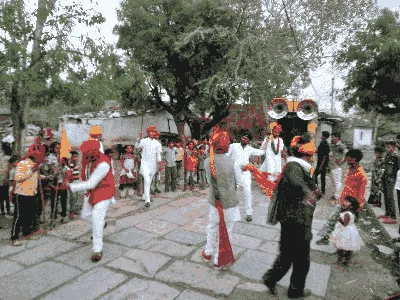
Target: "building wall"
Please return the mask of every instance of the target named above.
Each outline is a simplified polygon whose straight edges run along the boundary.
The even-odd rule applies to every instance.
[[[158,114],[146,114],[143,116],[130,116],[117,118],[99,119],[65,120],[60,120],[59,125],[59,130],[61,133],[61,128],[63,124],[72,147],[73,146],[79,146],[84,141],[88,139],[91,126],[96,125],[100,126],[103,131],[103,136],[105,147],[115,140],[123,139],[127,140],[132,139],[132,142],[138,138],[140,132],[145,132],[147,127],[153,125],[157,127],[157,131],[164,132],[178,133],[176,125],[171,115],[167,113],[160,113]],[[190,136],[191,135],[189,126],[185,124],[185,135]]]
[[[372,137],[373,129],[371,128],[354,128],[353,142],[353,146],[354,148],[358,148],[364,146],[371,146],[372,144],[373,135]]]

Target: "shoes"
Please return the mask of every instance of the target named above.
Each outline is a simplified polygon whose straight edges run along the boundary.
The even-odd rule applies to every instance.
[[[22,246],[22,245],[21,241],[17,240],[15,240],[11,242],[12,245],[18,247],[18,246]]]
[[[75,218],[75,215],[72,213],[69,214],[69,219],[71,220]]]
[[[252,220],[252,216],[251,215],[247,215],[246,220],[247,222],[251,222]]]
[[[1,213],[3,217],[7,214],[4,212]]]
[[[162,192],[158,189],[154,189],[156,190],[153,192],[157,193],[161,193]]]
[[[396,220],[389,217],[387,218],[381,223],[386,224],[397,224],[397,221]]]
[[[150,207],[150,202],[147,202],[145,205],[145,207]]]
[[[328,245],[329,243],[329,238],[327,237],[323,237],[323,238],[317,241],[316,242],[317,245]]]
[[[263,279],[264,284],[268,289],[270,294],[273,295],[277,295],[276,287],[276,283],[272,283],[267,280],[269,279]]]
[[[385,215],[384,215],[380,215],[376,218],[381,219],[385,219],[389,217]]]
[[[296,298],[300,298],[307,297],[311,295],[311,291],[309,289],[305,289],[301,292],[296,291],[292,290],[289,290],[288,293],[288,298],[292,298],[290,299]]]
[[[97,262],[101,260],[102,256],[102,252],[95,252],[92,256],[92,262]]]
[[[213,266],[215,270],[221,271],[222,270],[226,267],[222,266],[219,265],[215,264],[214,264],[214,266]]]
[[[210,255],[206,255],[204,249],[202,252],[202,257],[205,262],[207,262],[211,261],[212,256]]]

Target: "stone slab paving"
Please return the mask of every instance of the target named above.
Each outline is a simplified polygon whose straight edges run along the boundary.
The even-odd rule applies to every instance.
[[[49,235],[54,236],[61,237],[67,239],[71,239],[69,240],[75,239],[91,231],[91,224],[88,222],[84,220],[78,220],[71,222],[58,226],[52,230],[47,232]]]
[[[248,282],[245,283],[237,286],[238,289],[240,289],[254,291],[256,292],[263,293],[267,292],[267,287],[263,284]]]
[[[75,277],[82,273],[76,269],[57,262],[45,262],[21,271],[10,276],[0,279],[0,299],[15,300],[29,300],[34,298],[53,289]]]
[[[233,233],[230,239],[231,244],[234,245],[244,247],[250,249],[256,249],[262,244],[263,240],[245,235],[242,235],[237,233]]]
[[[309,271],[306,280],[306,288],[311,290],[312,294],[324,297],[326,293],[329,280],[331,271],[331,267],[329,265],[314,263],[316,262],[311,262]],[[278,282],[278,284],[285,287],[289,287],[290,279],[292,272],[292,267],[287,274]]]
[[[135,249],[125,253],[124,257],[120,257],[108,264],[109,267],[111,267],[147,277],[153,277],[159,269],[167,263],[171,258],[165,255],[160,254],[141,250]]]
[[[280,244],[279,242],[274,242],[268,241],[262,245],[257,249],[267,253],[274,255],[278,255],[279,254],[279,250]]]
[[[232,271],[245,277],[256,280],[261,280],[263,275],[269,268],[273,263],[275,261],[276,255],[269,254],[264,252],[251,250],[247,250],[235,263],[231,268]]]
[[[325,252],[331,254],[333,254],[337,252],[337,250],[333,244],[331,243],[330,243],[327,245],[317,245],[316,242],[317,241],[322,238],[322,236],[316,235],[314,234],[312,239],[310,247],[312,250]]]
[[[2,241],[0,245],[0,258],[3,258],[13,254],[21,252],[25,250],[26,248],[26,243],[23,243],[21,246],[17,247],[16,247],[12,245],[8,242],[4,241]]]
[[[177,290],[168,286],[168,285],[154,281],[141,279],[137,278],[132,279],[115,290],[100,298],[100,300],[122,300],[131,299],[150,300],[161,299],[166,300],[170,300],[174,299],[181,293]]]
[[[129,248],[113,244],[104,243],[103,248],[103,255],[101,260],[95,264],[90,260],[93,253],[92,249],[92,245],[77,249],[71,252],[55,258],[58,261],[63,262],[67,264],[85,271],[100,266],[109,262],[124,254],[129,251]]]
[[[156,274],[155,278],[162,281],[173,283],[182,283],[187,284],[195,288],[199,288],[209,290],[217,294],[229,295],[240,280],[238,277],[227,274],[226,273],[217,271],[206,266],[194,263],[182,261],[176,261],[171,265],[167,269]]]
[[[151,240],[157,237],[157,235],[141,230],[137,228],[130,228],[121,232],[115,233],[105,238],[109,240],[129,247],[136,247],[146,243]]]
[[[207,295],[189,290],[184,290],[179,296],[176,300],[215,300],[218,298],[214,298]]]
[[[281,233],[278,230],[247,223],[237,222],[234,226],[234,232],[244,235],[251,236],[257,238],[266,240],[270,240]]]
[[[12,261],[4,260],[0,260],[0,279],[3,277],[8,276],[22,270],[24,267],[17,263]]]
[[[140,207],[139,206],[132,203],[128,204],[126,204],[118,208],[112,207],[107,211],[107,217],[110,218],[116,218],[120,216],[136,210]]]
[[[67,300],[72,299],[89,300],[94,299],[107,292],[115,287],[127,279],[125,275],[113,272],[113,271],[100,267],[88,272],[76,278],[73,282],[69,283],[40,299],[46,300],[63,299]]]
[[[202,209],[193,207],[185,206],[184,206],[166,213],[162,215],[157,216],[157,218],[180,225],[184,225],[204,215],[205,213]]]
[[[122,228],[128,228],[140,223],[147,221],[153,218],[153,216],[151,216],[148,212],[146,213],[138,214],[134,214],[134,215],[122,218],[117,221],[118,226],[119,226]]]
[[[168,255],[170,256],[179,257],[183,257],[194,251],[195,247],[193,246],[189,246],[181,244],[176,242],[163,239],[156,239],[158,240],[153,240],[139,247],[142,249],[150,251],[163,253]]]
[[[199,218],[181,227],[181,230],[194,232],[202,234],[207,234],[207,232],[206,228],[208,224],[208,217],[201,217],[203,218]]]
[[[26,265],[31,265],[36,264],[43,261],[48,260],[56,256],[69,251],[73,249],[78,247],[78,244],[61,240],[59,240],[51,243],[47,243],[31,249],[25,251],[10,257],[10,259],[21,264]]]
[[[172,201],[168,203],[169,206],[178,207],[183,207],[187,206],[187,205],[197,201],[202,197],[189,197],[191,196],[181,199]]]
[[[153,219],[137,224],[136,227],[142,230],[158,235],[164,235],[171,231],[172,231],[178,228],[177,224],[172,223],[158,219]]]
[[[171,232],[164,236],[167,239],[184,244],[190,245],[194,245],[198,244],[203,243],[206,241],[206,235],[197,233],[195,232],[185,231],[178,229]]]

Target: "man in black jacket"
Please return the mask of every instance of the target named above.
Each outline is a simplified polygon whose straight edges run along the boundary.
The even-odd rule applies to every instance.
[[[311,170],[312,157],[316,151],[315,145],[307,134],[301,137],[297,136],[292,140],[291,147],[293,156],[289,157],[277,186],[276,194],[277,208],[277,221],[281,223],[280,253],[277,258],[272,268],[263,275],[264,283],[272,294],[276,294],[275,284],[281,280],[293,264],[293,272],[291,276],[288,294],[288,298],[298,298],[310,296],[312,291],[304,289],[306,278],[310,265],[310,244],[312,237],[311,227],[316,200],[322,196],[310,174]]]
[[[321,138],[321,142],[317,150],[317,164],[314,175],[315,182],[318,186],[318,175],[321,175],[321,189],[323,194],[325,194],[326,182],[326,173],[329,161],[329,157],[330,149],[329,144],[327,140],[331,134],[327,131],[323,131],[322,134]]]

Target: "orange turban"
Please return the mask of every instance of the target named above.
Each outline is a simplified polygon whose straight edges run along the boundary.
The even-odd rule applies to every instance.
[[[226,151],[228,150],[230,143],[230,137],[229,132],[225,131],[217,131],[217,132],[212,134],[210,138],[210,142],[214,145],[215,149],[222,149]]]
[[[152,132],[156,132],[156,126],[150,126],[148,127],[147,127],[146,131],[147,133]]]
[[[298,152],[301,153],[312,156],[313,155],[316,153],[316,147],[314,142],[312,139],[311,141],[306,143],[302,143],[303,137],[301,136],[295,136],[292,140],[290,146],[291,147],[298,147]]]
[[[100,126],[92,126],[90,130],[90,135],[91,137],[96,136],[102,135],[102,130]]]

